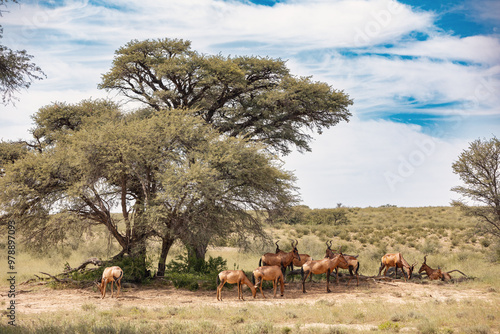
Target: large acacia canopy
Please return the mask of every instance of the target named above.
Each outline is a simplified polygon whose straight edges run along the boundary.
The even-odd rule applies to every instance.
[[[334,89],[326,83],[312,81],[310,77],[298,77],[291,75],[283,60],[265,57],[245,56],[231,57],[201,54],[191,49],[191,42],[182,40],[165,38],[161,39],[140,41],[134,40],[117,50],[111,70],[103,75],[100,88],[120,91],[123,95],[146,104],[158,110],[165,108],[184,108],[192,110],[206,122],[213,125],[218,131],[231,136],[241,135],[254,140],[263,142],[285,155],[291,151],[291,146],[295,146],[300,151],[310,151],[311,131],[319,132],[342,121],[348,121],[351,114],[348,110],[353,101],[343,92]]]

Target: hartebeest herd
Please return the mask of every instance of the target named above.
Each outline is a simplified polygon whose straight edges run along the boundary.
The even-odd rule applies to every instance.
[[[252,272],[252,282],[242,270],[225,270],[219,273],[216,278],[217,288],[217,300],[222,301],[222,289],[225,284],[237,284],[238,292],[238,299],[244,300],[242,287],[243,283],[251,289],[253,298],[256,298],[258,287],[264,299],[265,297],[262,288],[263,281],[273,281],[274,297],[276,297],[278,284],[280,285],[280,296],[284,296],[286,268],[293,272],[293,266],[300,267],[302,290],[306,294],[305,284],[307,277],[317,274],[326,274],[326,291],[330,294],[329,282],[331,274],[335,269],[336,275],[336,283],[339,284],[339,278],[338,269],[348,269],[350,276],[348,284],[355,275],[359,286],[359,262],[357,256],[343,254],[340,247],[337,253],[331,249],[332,242],[326,242],[327,249],[324,258],[320,260],[314,260],[307,254],[299,254],[297,247],[298,241],[296,240],[291,243],[292,251],[286,252],[279,249],[278,240],[276,244],[276,253],[265,253],[259,261],[259,267]],[[386,276],[388,269],[394,266],[396,279],[400,268],[405,281],[412,278],[413,271],[416,263],[410,265],[403,257],[401,253],[392,253],[382,256],[378,277],[384,269],[383,276]],[[113,283],[117,284],[117,299],[119,295],[124,272],[119,266],[105,268],[100,284],[96,283],[101,294],[101,298],[105,297],[107,284],[111,282],[111,297],[113,297]],[[445,272],[440,269],[433,269],[426,264],[427,256],[424,256],[424,261],[419,270],[419,274],[425,272],[429,279],[446,281],[451,279],[450,273],[457,271],[466,276],[465,274],[458,270]]]
[[[317,274],[326,274],[326,292],[331,293],[329,283],[331,274],[335,269],[336,275],[336,283],[339,284],[339,278],[338,269],[348,269],[350,275],[347,285],[349,285],[351,279],[356,277],[357,285],[359,285],[359,262],[357,256],[347,255],[342,253],[341,248],[337,252],[331,248],[332,242],[326,242],[327,247],[325,257],[320,260],[314,260],[307,254],[300,254],[297,248],[298,241],[296,240],[291,242],[292,250],[289,252],[285,252],[280,249],[277,240],[275,253],[267,253],[263,255],[259,261],[259,267],[252,272],[253,286],[250,285],[250,281],[241,270],[228,270],[220,272],[217,278],[217,300],[223,300],[220,296],[222,287],[226,283],[238,284],[238,296],[242,300],[241,286],[242,282],[250,287],[254,298],[259,287],[263,297],[266,298],[262,290],[262,281],[268,280],[273,282],[274,297],[276,297],[278,283],[280,284],[281,296],[284,296],[285,277],[286,269],[289,268],[291,273],[293,270],[293,266],[300,267],[302,290],[306,294],[306,289],[305,285],[307,277]],[[378,275],[385,269],[383,276],[386,276],[387,272],[390,267],[394,267],[396,272],[396,279],[398,267],[400,269],[405,280],[412,278],[414,268],[416,263],[410,265],[403,257],[401,253],[395,253],[393,254],[387,254],[382,257]],[[431,280],[438,279],[446,280],[451,278],[448,273],[442,272],[440,269],[434,270],[426,265],[426,255],[423,264],[418,273],[425,271]],[[238,279],[228,280],[230,275],[241,277]]]

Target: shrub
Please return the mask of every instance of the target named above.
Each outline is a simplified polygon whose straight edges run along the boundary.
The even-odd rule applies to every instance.
[[[395,323],[390,321],[386,321],[378,326],[379,330],[392,331],[400,332],[399,331],[400,328],[398,323]]]

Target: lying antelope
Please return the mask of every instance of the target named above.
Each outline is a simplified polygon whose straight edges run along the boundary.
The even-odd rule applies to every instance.
[[[345,266],[341,262],[338,267],[334,269],[338,278],[338,268],[343,269],[348,269],[351,277],[348,281],[347,285],[349,285],[350,281],[354,276],[354,272],[355,273],[357,281],[357,286],[359,286],[359,262],[357,258],[357,256],[345,255],[344,253],[344,257],[347,261],[347,266]],[[329,245],[327,240],[326,244],[327,246],[325,257],[332,259],[337,253],[335,253],[331,248],[332,242],[331,240]]]
[[[451,272],[455,272],[455,271],[459,272],[463,275],[466,276],[465,274],[458,270],[454,270],[447,272],[441,271],[440,267],[437,269],[433,269],[426,264],[426,256],[424,256],[424,261],[421,266],[419,270],[419,273],[425,271],[429,279],[433,280],[437,280],[439,279],[443,281],[451,280],[452,278],[450,274]]]
[[[301,269],[302,284],[303,288],[303,293],[306,293],[305,286],[305,282],[308,275],[313,274],[320,274],[327,273],[327,281],[326,288],[328,293],[330,293],[329,282],[331,272],[341,263],[344,265],[347,265],[347,261],[341,253],[336,255],[335,255],[333,259],[327,258],[320,260],[312,260],[303,265]],[[338,283],[338,275],[337,277],[337,285]]]
[[[101,281],[100,285],[96,283],[101,293],[101,299],[105,298],[107,284],[111,282],[111,290],[112,294],[111,297],[113,297],[113,282],[115,282],[117,286],[117,297],[118,299],[121,286],[121,280],[123,276],[123,270],[117,266],[107,267],[103,272]]]
[[[222,301],[222,289],[225,283],[233,284],[237,284],[238,290],[238,299],[244,300],[243,295],[242,288],[242,284],[245,284],[251,289],[253,298],[257,297],[256,296],[256,289],[242,270],[226,270],[219,273],[216,279],[217,289],[217,300]]]
[[[292,251],[287,253],[280,250],[276,242],[278,253],[267,253],[263,255],[259,261],[259,266],[271,266],[275,265],[280,266],[284,276],[285,275],[285,271],[288,266],[292,263],[294,259],[301,260],[300,255],[296,247],[299,241],[295,240],[295,245],[293,241],[291,242],[292,247]]]
[[[274,297],[276,297],[278,280],[280,282],[281,298],[284,294],[284,277],[280,267],[278,266],[261,266],[253,271],[253,283],[255,284],[254,288],[260,287],[261,292],[263,297],[266,298],[263,292],[262,288],[262,284],[265,280],[269,281],[273,281]],[[254,281],[257,280],[257,283]]]
[[[406,268],[408,272],[408,279],[411,279],[413,270],[416,263],[415,263],[410,266],[406,260],[403,257],[401,253],[393,253],[391,254],[387,254],[382,257],[381,262],[381,266],[380,266],[378,275],[379,277],[381,272],[385,267],[384,275],[385,277],[389,267],[395,267],[396,277],[397,279],[397,269],[400,268],[403,273],[403,276],[406,283],[406,274],[403,268]]]

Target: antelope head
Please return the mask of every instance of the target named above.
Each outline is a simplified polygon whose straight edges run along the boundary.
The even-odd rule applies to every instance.
[[[412,264],[408,269],[408,279],[411,279],[413,270],[414,270],[414,266],[418,263],[416,262]]]
[[[425,271],[425,267],[427,266],[426,263],[426,254],[424,257],[424,261],[421,266],[418,272],[419,274],[424,271]]]

